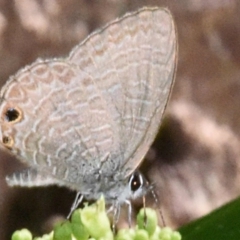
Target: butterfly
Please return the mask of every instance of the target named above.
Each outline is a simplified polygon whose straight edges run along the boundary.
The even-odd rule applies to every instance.
[[[22,69],[9,79],[0,92],[0,135],[1,145],[29,167],[25,170],[6,177],[7,183],[11,186],[20,186],[27,187],[57,185],[62,186],[75,190],[78,194],[72,209],[76,208],[83,196],[87,199],[98,199],[102,193],[107,203],[119,206],[135,198],[142,196],[147,192],[149,187],[141,173],[137,170],[157,134],[166,105],[168,101],[174,80],[177,58],[177,42],[174,21],[168,9],[153,7],[145,8],[127,14],[93,33],[73,49],[67,57],[60,59],[38,60],[29,66]]]

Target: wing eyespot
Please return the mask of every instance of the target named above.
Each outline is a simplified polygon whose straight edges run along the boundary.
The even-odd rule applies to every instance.
[[[19,122],[22,118],[22,112],[19,108],[15,107],[11,107],[9,108],[5,111],[4,116],[5,121],[9,122],[10,123],[15,123]]]
[[[2,139],[3,145],[8,148],[11,149],[14,143],[14,141],[12,137],[10,136],[3,136]]]

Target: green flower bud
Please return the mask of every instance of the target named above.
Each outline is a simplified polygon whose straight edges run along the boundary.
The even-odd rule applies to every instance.
[[[11,239],[14,240],[32,240],[32,235],[30,231],[26,229],[21,229],[23,230],[18,230],[14,232]]]
[[[117,234],[115,238],[115,240],[130,240],[134,239],[135,235],[135,230],[128,228],[130,229],[120,229]]]
[[[85,240],[89,239],[89,234],[85,227],[84,226],[81,220],[81,212],[80,210],[76,210],[72,215],[71,220],[71,227],[73,236],[77,239],[75,240]]]
[[[49,233],[51,234],[45,234],[41,237],[37,237],[33,239],[35,240],[53,240],[53,232]]]
[[[154,233],[150,236],[150,240],[159,240],[159,235],[161,231],[161,228],[158,226],[157,226]]]
[[[54,229],[54,233],[53,240],[72,240],[72,232],[71,225],[69,221],[65,221],[67,222],[61,223],[56,225]]]
[[[146,230],[142,229],[137,229],[135,235],[134,240],[148,240],[149,238],[148,232]]]
[[[182,238],[180,233],[176,231],[175,231],[172,233],[171,240],[181,240]]]
[[[95,204],[85,208],[81,210],[81,220],[83,224],[88,232],[90,236],[97,239],[104,238],[105,238],[107,235],[109,240],[113,239],[113,233],[112,233],[109,220],[105,210],[105,202],[103,197],[101,197],[99,201]]]
[[[157,226],[157,224],[158,220],[156,212],[152,209],[148,208],[142,208],[137,216],[137,224],[140,230],[141,229],[145,229],[148,233],[150,237],[155,231]]]
[[[159,239],[162,240],[171,240],[172,234],[173,233],[172,229],[168,227],[164,227],[159,234]]]

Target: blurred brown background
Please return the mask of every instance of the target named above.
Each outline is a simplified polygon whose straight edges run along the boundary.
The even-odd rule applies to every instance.
[[[203,215],[217,207],[238,196],[240,192],[240,176],[239,172],[240,160],[240,147],[239,143],[240,123],[240,2],[236,0],[170,0],[166,1],[156,0],[27,0],[0,0],[0,84],[3,85],[10,75],[14,74],[18,69],[32,62],[38,58],[46,58],[66,56],[73,46],[80,42],[91,32],[117,17],[143,6],[158,6],[167,7],[172,11],[177,27],[179,42],[179,53],[175,87],[167,111],[166,117],[162,125],[162,129],[146,157],[146,161],[142,164],[142,170],[149,179],[154,182],[159,195],[165,220],[169,226],[177,227]],[[49,230],[49,225],[57,218],[65,217],[68,213],[75,194],[65,189],[56,187],[33,189],[10,189],[5,182],[6,175],[21,167],[19,163],[4,153],[1,153],[0,162],[0,236],[1,240],[10,239],[10,234],[16,229],[26,227],[38,235]],[[149,199],[147,205],[152,205]]]

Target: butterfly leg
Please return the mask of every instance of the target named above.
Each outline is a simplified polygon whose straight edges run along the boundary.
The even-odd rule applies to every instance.
[[[111,207],[107,210],[107,214],[110,214],[108,213],[113,212],[113,220],[112,227],[114,234],[116,230],[116,227],[118,220],[119,222],[120,212],[120,206],[116,201],[115,203],[111,205]]]
[[[119,220],[120,214],[120,204],[117,202],[116,201],[112,207],[113,209],[113,220],[112,227],[114,234],[116,231],[116,226]]]
[[[131,201],[127,200],[125,200],[125,202],[128,206],[128,222],[129,228],[131,228],[132,222],[131,223],[132,219],[132,206]]]
[[[77,192],[75,199],[71,207],[70,213],[68,214],[67,219],[69,219],[73,212],[79,205],[82,201],[83,199],[83,195],[79,192]]]

